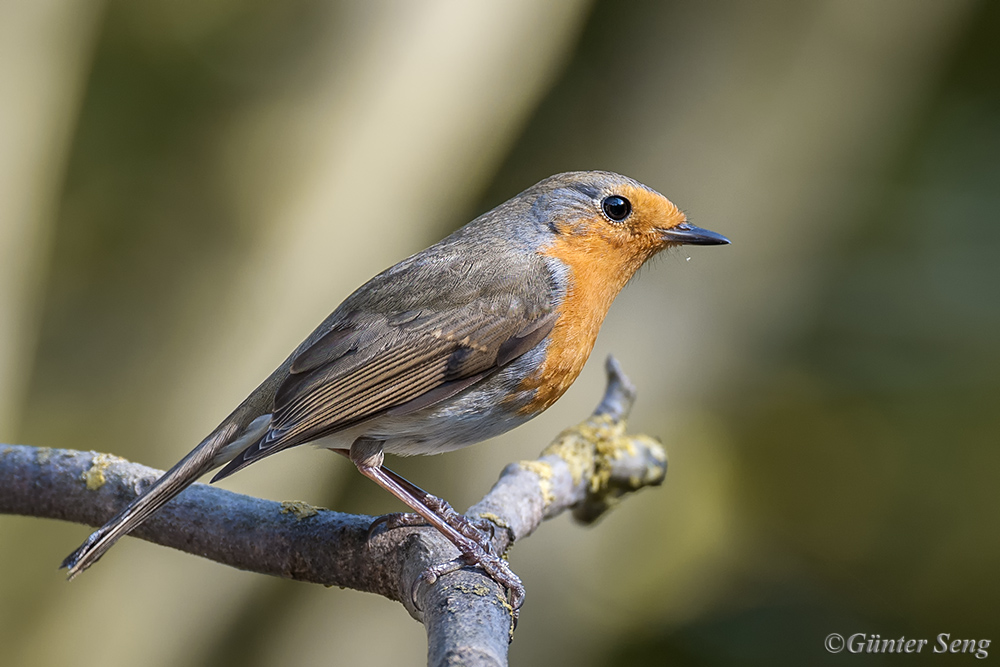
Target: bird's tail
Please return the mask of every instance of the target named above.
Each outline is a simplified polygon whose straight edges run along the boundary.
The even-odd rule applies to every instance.
[[[63,561],[60,567],[68,569],[68,579],[72,579],[97,561],[122,537],[128,534],[157,510],[191,484],[199,477],[220,464],[219,454],[233,438],[239,429],[239,422],[228,420],[221,426],[114,517],[90,535],[86,541]]]

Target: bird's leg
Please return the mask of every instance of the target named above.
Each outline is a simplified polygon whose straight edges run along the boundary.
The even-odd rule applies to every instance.
[[[496,553],[492,543],[494,536],[494,524],[484,519],[473,520],[458,512],[445,500],[427,492],[392,470],[382,465],[383,472],[421,501],[427,507],[464,536],[475,541],[485,550],[492,554]],[[410,519],[414,516],[402,514],[386,523],[402,526],[407,525],[420,525]]]
[[[387,531],[405,527],[409,527],[428,526],[427,521],[420,515],[415,513],[399,512],[393,512],[375,518],[369,526],[367,534],[367,541],[370,543],[372,539],[377,533],[380,528]],[[330,450],[351,460],[350,449],[339,448],[332,448]]]
[[[437,509],[424,502],[426,497],[436,498],[424,492],[398,475],[382,467],[383,453],[379,442],[360,438],[351,447],[349,456],[361,473],[391,493],[412,509],[456,546],[462,554],[460,558],[428,568],[420,577],[431,583],[444,574],[455,570],[465,565],[475,565],[482,569],[508,591],[515,618],[524,598],[524,587],[517,575],[513,573],[508,564],[478,540],[465,534],[437,512],[447,503],[432,503]],[[485,535],[466,520],[467,527],[477,532],[477,537],[485,541]],[[453,516],[460,516],[454,510],[447,506]]]
[[[458,512],[445,500],[431,494],[383,465],[381,470],[403,488],[421,501],[427,508],[436,513],[439,517],[466,537],[475,541],[485,550],[492,554],[496,553],[492,543],[495,536],[495,524],[485,519],[473,520]],[[396,512],[377,517],[369,527],[368,536],[370,540],[380,527],[388,531],[403,527],[426,526],[427,522],[420,514]],[[345,449],[332,450],[350,459],[350,451]]]
[[[475,540],[466,536],[447,523],[434,510],[427,506],[393,479],[384,468],[358,464],[359,471],[371,479],[405,503],[456,546],[462,554],[459,559],[433,566],[424,572],[421,578],[433,584],[439,576],[456,570],[465,565],[475,565],[481,568],[502,586],[508,590],[510,603],[516,614],[523,601],[524,595],[524,586],[505,561],[491,551],[486,549]],[[470,522],[469,527],[478,531]]]

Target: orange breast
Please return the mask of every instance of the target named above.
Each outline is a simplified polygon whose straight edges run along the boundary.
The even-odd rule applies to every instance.
[[[522,381],[518,389],[536,391],[533,400],[521,409],[520,413],[533,415],[550,407],[569,387],[579,375],[594,346],[601,325],[614,299],[645,259],[631,248],[608,242],[609,239],[590,234],[578,235],[560,235],[553,245],[544,250],[542,254],[558,259],[569,268],[569,281],[565,298],[558,310],[558,320],[549,336],[546,357],[537,370]]]

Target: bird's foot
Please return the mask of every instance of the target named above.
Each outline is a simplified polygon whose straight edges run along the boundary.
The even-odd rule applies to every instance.
[[[468,565],[478,566],[507,591],[508,599],[515,622],[525,594],[524,586],[505,561],[497,554],[492,542],[494,535],[494,524],[481,519],[471,520],[455,511],[446,501],[430,494],[381,465],[370,465],[365,458],[360,458],[363,451],[359,448],[357,461],[355,457],[356,441],[349,454],[361,473],[392,493],[412,509],[458,548],[461,556],[457,559],[428,568],[416,581],[411,591],[411,598],[415,608],[420,608],[416,598],[419,582],[433,583],[442,575]],[[375,519],[369,527],[369,537],[382,526],[393,527],[404,525],[416,525],[418,521],[413,515],[397,514]]]
[[[473,520],[459,513],[446,501],[428,494],[423,498],[427,507],[454,529],[489,553],[496,554],[492,542],[495,536],[495,524],[485,519]],[[369,542],[379,533],[406,527],[428,526],[428,521],[418,514],[397,512],[377,517],[369,526],[367,536]]]
[[[450,526],[463,536],[474,542],[481,548],[488,553],[495,556],[497,555],[492,542],[495,536],[495,524],[482,518],[473,520],[458,512],[446,501],[428,493],[423,499],[425,505]]]
[[[507,591],[507,599],[511,609],[513,621],[516,626],[519,614],[519,610],[523,603],[525,595],[525,589],[519,577],[512,571],[507,562],[498,556],[479,547],[463,553],[455,559],[434,565],[426,569],[421,575],[414,586],[412,594],[415,607],[417,587],[422,582],[432,585],[442,576],[456,571],[467,566],[475,566],[483,570],[495,581]]]
[[[462,552],[460,556],[452,560],[432,566],[423,572],[419,580],[432,584],[441,576],[467,566],[476,566],[483,570],[501,586],[506,590],[515,623],[525,595],[525,589],[519,577],[512,571],[507,562],[497,554],[492,541],[495,536],[495,524],[485,519],[473,520],[457,512],[447,501],[427,493],[422,499],[423,503],[447,524],[470,542],[463,545],[456,544]]]

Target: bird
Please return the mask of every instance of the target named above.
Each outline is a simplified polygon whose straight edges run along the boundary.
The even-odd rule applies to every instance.
[[[726,237],[690,224],[683,212],[663,195],[631,178],[607,171],[576,171],[550,176],[473,220],[439,242],[381,272],[352,293],[203,441],[99,529],[61,563],[71,579],[95,563],[119,540],[205,473],[220,468],[212,483],[290,447],[311,443],[348,457],[361,473],[389,491],[416,513],[411,515],[435,527],[457,547],[462,557],[425,572],[429,579],[466,564],[480,567],[506,588],[515,611],[525,598],[522,582],[493,550],[486,529],[384,466],[384,455],[428,455],[451,451],[503,434],[545,411],[568,389],[582,371],[613,300],[646,261],[664,249],[681,245],[728,245]]]

